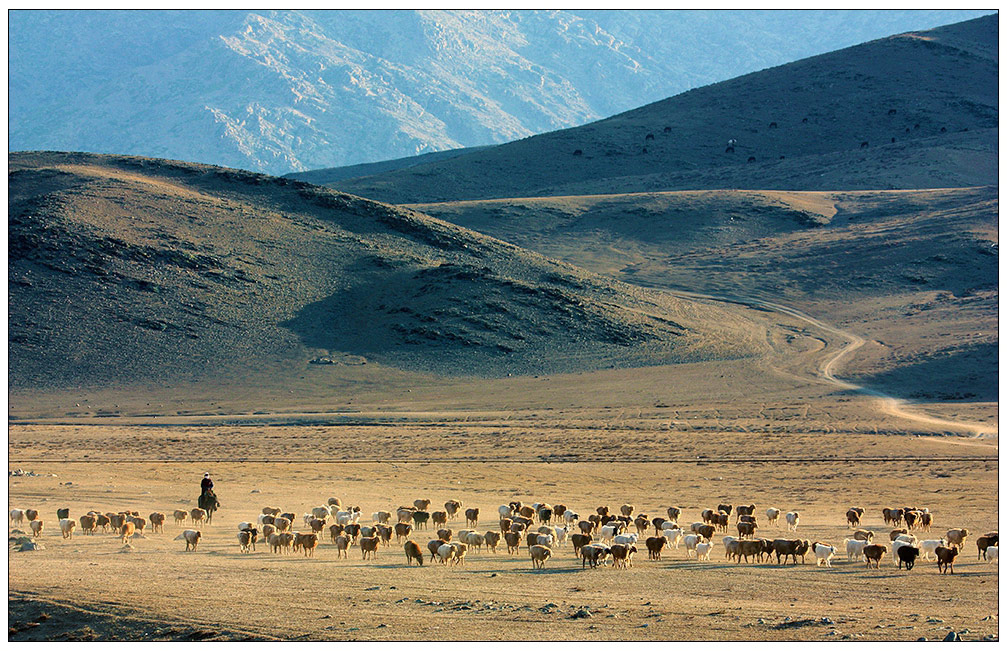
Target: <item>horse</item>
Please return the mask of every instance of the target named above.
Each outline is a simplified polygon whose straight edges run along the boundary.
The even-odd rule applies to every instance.
[[[220,507],[220,504],[212,490],[201,494],[198,500],[198,504],[199,508],[203,509],[207,512],[207,516],[206,520],[207,524],[212,523],[212,518],[214,511]]]

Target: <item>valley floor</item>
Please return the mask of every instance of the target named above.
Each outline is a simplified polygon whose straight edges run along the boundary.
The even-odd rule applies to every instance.
[[[998,565],[976,560],[975,536],[997,527],[997,462],[994,454],[983,460],[920,460],[877,463],[834,460],[722,463],[716,458],[685,463],[400,462],[344,463],[345,455],[323,454],[313,462],[275,456],[271,462],[115,462],[134,438],[112,437],[84,463],[20,462],[21,457],[37,456],[39,433],[14,427],[10,463],[43,476],[10,478],[11,505],[39,508],[46,523],[41,552],[11,552],[9,565],[10,639],[230,639],[369,640],[573,639],[582,640],[891,640],[942,639],[952,629],[972,641],[998,636]],[[471,551],[463,567],[407,567],[399,544],[380,549],[376,560],[362,561],[358,547],[351,547],[348,559],[338,559],[332,543],[322,542],[313,557],[271,554],[265,544],[249,555],[238,553],[237,523],[254,519],[264,505],[274,505],[300,513],[332,496],[362,508],[365,515],[428,497],[436,507],[449,498],[480,509],[479,531],[496,528],[496,506],[510,500],[562,502],[584,515],[603,503],[615,509],[625,502],[654,517],[673,504],[682,507],[685,526],[718,502],[756,503],[760,516],[768,505],[801,512],[797,535],[764,522],[759,533],[768,538],[797,536],[841,546],[851,532],[845,525],[845,508],[857,503],[867,509],[863,525],[887,542],[881,507],[909,504],[930,508],[935,520],[932,538],[955,526],[971,531],[953,575],[939,575],[933,562],[921,560],[911,572],[897,569],[888,554],[876,570],[838,556],[832,566],[727,563],[718,543],[709,562],[686,559],[685,548],[666,550],[662,560],[648,560],[642,543],[632,569],[582,569],[568,543],[558,549],[543,571],[533,571],[524,547],[519,555]],[[111,533],[63,540],[54,524],[55,509],[66,506],[74,516],[90,509],[168,513],[165,531],[137,536],[127,549]],[[186,553],[171,511],[193,507],[202,471],[212,471],[222,505],[196,551]],[[455,430],[477,433],[479,429],[459,424],[412,437],[417,451]],[[263,443],[250,433],[240,439],[252,453]],[[411,537],[424,548],[432,532],[418,530]],[[768,448],[754,441],[747,451],[761,458]],[[207,448],[184,445],[200,460]],[[614,437],[595,434],[599,449]],[[50,429],[46,435],[61,440],[63,432]],[[396,426],[373,428],[379,437]]]

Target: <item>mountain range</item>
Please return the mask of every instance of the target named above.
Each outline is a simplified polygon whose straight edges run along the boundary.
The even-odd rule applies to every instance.
[[[981,14],[975,11],[729,12],[669,11],[13,11],[10,18],[10,79],[9,146],[11,150],[70,150],[151,156],[222,165],[274,174],[364,163],[462,147],[500,143],[596,120],[712,82],[899,31],[924,28]]]

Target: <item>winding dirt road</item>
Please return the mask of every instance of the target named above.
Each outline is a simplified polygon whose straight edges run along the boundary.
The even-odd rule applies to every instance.
[[[676,290],[666,290],[669,294],[688,299],[702,299],[719,302],[724,302],[770,310],[796,318],[818,329],[848,341],[837,352],[823,359],[818,369],[819,377],[835,386],[876,398],[881,412],[903,419],[940,427],[955,431],[965,431],[971,433],[973,438],[998,438],[998,427],[970,421],[957,421],[930,416],[912,408],[912,402],[843,380],[835,376],[834,369],[840,366],[842,360],[865,344],[865,340],[857,335],[821,321],[797,309],[758,298],[714,295]],[[988,445],[965,441],[941,440],[950,444],[989,447]]]

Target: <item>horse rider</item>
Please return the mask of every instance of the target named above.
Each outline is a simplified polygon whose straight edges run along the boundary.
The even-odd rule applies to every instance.
[[[210,493],[212,494],[213,485],[214,485],[209,473],[204,473],[201,483],[201,490],[202,494]]]

